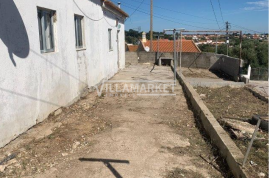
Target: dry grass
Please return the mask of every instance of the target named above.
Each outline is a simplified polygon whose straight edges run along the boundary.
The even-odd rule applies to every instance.
[[[212,89],[214,88],[207,88],[199,87],[195,89],[200,94],[206,95],[202,99],[206,104],[209,109],[218,121],[224,118],[237,119],[235,120],[244,119],[251,119],[254,114],[263,115],[268,115],[268,110],[269,104],[257,98],[245,88],[233,88],[227,87]],[[250,165],[249,162],[246,166],[248,171],[252,177],[258,177],[258,174],[261,172],[265,173],[268,178],[268,163],[269,165],[268,156],[269,151],[268,140],[269,136],[267,132],[260,130],[257,136],[263,139],[255,140],[249,157],[248,162],[253,161],[258,165]],[[238,139],[233,136],[230,131],[230,128],[226,128],[223,124],[221,124],[228,132],[239,148],[245,154],[249,140],[248,138],[242,139]]]

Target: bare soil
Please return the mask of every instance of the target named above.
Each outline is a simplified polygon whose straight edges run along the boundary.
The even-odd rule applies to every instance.
[[[251,92],[244,88],[232,88],[228,87],[218,88],[208,88],[198,87],[196,89],[207,106],[212,113],[215,117],[228,132],[237,145],[243,153],[245,155],[247,148],[251,135],[249,134],[245,137],[240,138],[235,137],[234,133],[236,132],[235,128],[231,128],[223,122],[224,119],[228,119],[235,122],[241,129],[241,122],[245,122],[243,124],[251,125],[246,121],[252,118],[253,115],[268,115],[268,109],[269,105],[265,102],[254,96]],[[269,142],[268,140],[269,136],[268,132],[261,130],[260,129],[257,138],[259,138],[255,140],[250,154],[248,159],[248,163],[246,164],[246,168],[252,177],[259,177],[259,173],[264,173],[267,178],[269,173],[268,171],[269,159],[268,161],[269,146]],[[240,129],[236,131],[242,134],[246,128],[243,128],[243,130]]]
[[[14,164],[7,166],[4,172],[0,172],[0,177],[11,176],[19,177],[26,176],[32,176],[44,172],[62,162],[68,161],[65,156],[71,154],[81,148],[90,146],[95,143],[88,140],[88,138],[103,131],[111,128],[111,122],[100,112],[104,113],[105,109],[99,107],[102,99],[94,93],[90,93],[86,98],[82,99],[71,106],[66,108],[62,108],[63,112],[60,116],[55,116],[51,115],[47,120],[42,123],[37,125],[22,135],[10,144],[0,150],[0,158],[2,160],[12,154],[16,156]],[[36,138],[37,134],[47,129],[47,128],[51,128],[48,133],[43,132],[44,137],[40,137]]]
[[[201,177],[231,177],[230,171],[215,149],[209,143],[200,129],[200,125],[194,117],[192,112],[189,108],[181,87],[177,85],[175,89],[176,96],[143,96],[109,97],[104,93],[99,97],[96,92],[91,92],[84,98],[69,107],[63,109],[62,113],[57,116],[51,116],[42,123],[36,126],[0,150],[0,161],[12,156],[11,160],[5,161],[0,167],[0,177],[36,177],[40,178],[51,177],[65,178],[84,177],[98,178],[103,177],[157,177],[194,177],[194,175]],[[117,74],[112,80],[170,80],[174,77],[170,67],[158,67],[151,73],[152,66],[148,65],[131,66]]]
[[[188,78],[204,78],[219,79],[219,76],[216,74],[212,72],[207,69],[193,68],[181,68],[182,72],[183,75]]]

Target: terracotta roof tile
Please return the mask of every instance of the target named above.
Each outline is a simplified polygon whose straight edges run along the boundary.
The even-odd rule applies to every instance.
[[[136,52],[138,48],[138,45],[127,45],[129,51],[132,52]]]
[[[201,52],[194,42],[191,40],[182,40],[182,48],[183,52]],[[167,40],[160,40],[159,45],[159,52],[173,52],[174,50],[174,45],[173,41]],[[157,52],[158,48],[158,42],[159,41],[155,40],[153,42],[153,51],[156,52]],[[148,41],[143,43],[145,48],[146,46],[150,47],[150,41]],[[175,42],[177,43],[180,41]],[[180,49],[179,47],[178,50]],[[179,44],[180,46],[180,43]]]

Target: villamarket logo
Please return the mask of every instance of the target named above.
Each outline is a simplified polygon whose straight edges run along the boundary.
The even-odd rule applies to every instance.
[[[175,85],[173,80],[151,80],[153,81],[145,80],[111,80],[109,81],[103,82],[99,87],[95,87],[99,96],[116,97],[121,97],[140,96],[175,96],[174,89]]]

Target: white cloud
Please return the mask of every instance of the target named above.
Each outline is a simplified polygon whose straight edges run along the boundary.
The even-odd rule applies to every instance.
[[[268,10],[269,4],[268,0],[262,0],[264,1],[259,1],[247,2],[248,5],[251,5],[247,7],[242,8],[245,10],[250,11],[263,11]]]

